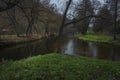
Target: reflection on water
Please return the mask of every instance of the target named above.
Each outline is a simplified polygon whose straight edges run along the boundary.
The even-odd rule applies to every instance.
[[[77,56],[79,55],[84,56],[91,57],[99,59],[102,59],[116,61],[120,61],[120,46],[116,46],[105,44],[98,44],[90,42],[84,42],[72,37],[64,37],[60,39],[47,39],[43,41],[39,41],[30,43],[23,44],[21,45],[17,45],[13,47],[4,49],[5,50],[0,51],[0,57],[1,61],[3,59],[10,59],[17,60],[31,56],[39,55],[43,55],[43,54],[55,52],[68,54],[71,55],[77,55]]]
[[[67,44],[66,44],[64,49],[66,50],[62,51],[62,52],[66,54],[72,55],[76,54],[74,52],[74,44],[73,39],[70,39]]]
[[[89,53],[93,55],[92,56],[96,58],[98,55],[97,56],[98,51],[97,46],[91,42],[88,43]]]

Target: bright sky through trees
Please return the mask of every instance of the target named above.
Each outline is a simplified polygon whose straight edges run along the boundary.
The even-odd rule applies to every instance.
[[[51,0],[50,4],[55,4],[58,9],[58,12],[62,14],[66,6],[66,2],[69,0]],[[71,5],[70,8],[71,9],[67,12],[70,14],[75,14],[74,11],[75,5]],[[73,3],[71,4],[75,4],[81,0],[73,0]],[[97,0],[100,1],[103,5],[104,1],[104,0]]]

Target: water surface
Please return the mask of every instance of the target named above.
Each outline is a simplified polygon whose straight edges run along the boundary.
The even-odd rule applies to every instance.
[[[115,61],[120,61],[120,46],[107,44],[99,44],[91,42],[86,42],[79,40],[75,38],[73,37],[75,36],[70,37],[72,36],[65,36],[60,39],[49,39],[42,41],[41,40],[39,41],[18,45],[11,47],[3,49],[0,52],[0,58],[1,62],[3,60],[7,60],[5,59],[10,60],[10,59],[14,60],[17,60],[25,58],[32,56],[48,54],[54,52],[66,54],[70,55],[79,56],[79,55],[82,56],[92,57],[92,58],[108,60]]]

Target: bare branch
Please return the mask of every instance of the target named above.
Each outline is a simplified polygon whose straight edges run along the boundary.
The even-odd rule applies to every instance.
[[[0,12],[7,10],[12,8],[22,1],[24,0],[16,0],[12,1],[0,0]]]
[[[88,18],[94,18],[92,17],[96,18],[107,19],[101,16],[94,15],[90,15],[85,17],[84,17],[77,20],[72,21],[65,24],[65,26],[75,23],[77,23]]]

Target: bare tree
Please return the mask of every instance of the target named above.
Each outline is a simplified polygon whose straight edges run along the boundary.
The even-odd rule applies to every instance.
[[[16,19],[16,9],[14,8],[12,9],[6,11],[6,12],[10,21],[13,26],[13,28],[15,31],[17,35],[18,38],[20,35],[18,29],[19,25]]]
[[[78,14],[79,15],[75,18],[79,19],[90,15],[94,15],[93,6],[91,1],[89,0],[83,0],[79,2],[77,8],[76,6],[76,10]],[[91,19],[91,17],[90,17],[86,19],[85,19],[80,22],[79,23],[79,27],[77,27],[82,34],[86,34],[87,32],[87,30],[89,26]]]
[[[26,0],[28,2],[24,2],[16,6],[20,8],[24,15],[27,20],[28,24],[27,28],[26,29],[26,33],[25,31],[26,35],[27,36],[31,36],[33,31],[33,29],[37,31],[36,27],[34,25],[38,17],[39,13],[39,8],[38,10],[39,2],[38,0],[32,0],[28,1]],[[27,3],[29,2],[30,4]],[[26,7],[26,5],[27,5],[27,6]]]
[[[94,22],[94,26],[92,28],[95,33],[106,34],[112,34],[113,29],[112,31],[113,27],[113,16],[110,11],[108,7],[105,5],[98,11],[97,15],[101,15],[103,17],[107,19],[96,18],[94,21],[96,22]]]
[[[59,31],[59,35],[60,37],[63,33],[64,25],[66,20],[66,16],[71,3],[72,3],[72,0],[69,0],[69,1],[64,12],[62,21]]]

